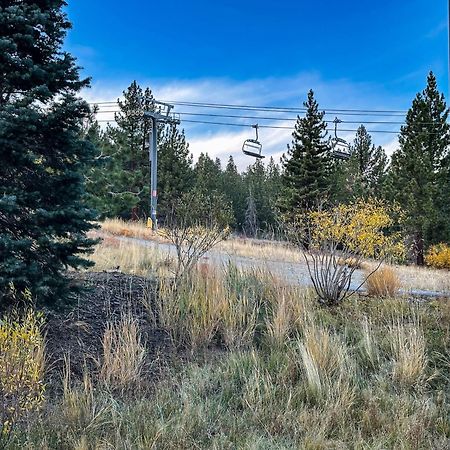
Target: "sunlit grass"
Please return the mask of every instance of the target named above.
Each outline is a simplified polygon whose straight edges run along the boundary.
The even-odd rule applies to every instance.
[[[215,250],[226,254],[259,260],[267,262],[273,261],[301,263],[302,259],[301,253],[293,247],[283,242],[231,237],[225,241],[219,243]],[[413,289],[428,290],[442,292],[450,292],[450,278],[447,271],[423,267],[385,264],[385,267],[391,268],[395,273],[399,281],[399,288],[407,291]],[[128,222],[118,219],[108,219],[101,223],[101,230],[117,236],[133,237],[163,243],[168,243],[161,233],[155,233],[148,229],[143,222]],[[369,271],[376,267],[377,263],[370,261],[363,261],[362,268]],[[160,255],[164,255],[163,251],[156,250]],[[148,249],[147,254],[151,253]]]
[[[445,303],[415,305],[395,298],[355,298],[334,309],[320,307],[311,290],[287,285],[265,270],[241,270],[232,265],[222,269],[199,266],[182,285],[173,284],[170,278],[161,278],[154,311],[148,304],[149,323],[170,336],[174,346],[169,352],[177,362],[156,379],[142,363],[148,350],[137,320],[131,316],[120,317],[106,327],[98,372],[85,372],[82,380],[72,380],[66,369],[61,394],[48,397],[45,411],[20,425],[9,448],[44,449],[136,448],[187,449],[286,448],[319,449],[340,448],[413,449],[446,448],[450,435],[449,406],[445,394],[450,387],[448,375],[448,322],[450,313]]]

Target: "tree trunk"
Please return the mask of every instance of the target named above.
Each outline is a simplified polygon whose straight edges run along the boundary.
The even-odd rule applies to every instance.
[[[138,221],[139,219],[139,210],[138,206],[134,206],[131,211],[131,220],[134,221]]]
[[[422,266],[424,265],[424,242],[423,235],[422,231],[418,231],[416,234],[415,239],[416,263],[417,265]]]

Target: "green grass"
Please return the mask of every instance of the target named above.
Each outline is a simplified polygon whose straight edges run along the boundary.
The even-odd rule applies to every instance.
[[[254,271],[244,272],[230,266],[225,273],[213,272],[192,277],[187,284],[175,291],[167,285],[161,285],[159,306],[163,314],[164,326],[183,357],[166,367],[158,379],[150,383],[144,370],[130,378],[131,390],[122,385],[119,391],[106,388],[95,374],[87,374],[83,382],[66,382],[64,394],[48,399],[46,407],[33,419],[19,425],[9,448],[58,449],[426,449],[445,449],[449,446],[450,430],[448,395],[450,391],[449,368],[449,342],[450,307],[442,301],[416,305],[401,299],[353,299],[334,309],[319,308],[310,291],[283,286],[266,273]],[[121,351],[127,354],[126,344]]]

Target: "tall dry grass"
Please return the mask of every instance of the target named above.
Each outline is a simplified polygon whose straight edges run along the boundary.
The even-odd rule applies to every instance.
[[[145,344],[142,340],[139,324],[137,319],[128,314],[123,314],[118,322],[109,322],[104,333],[103,340],[103,356],[99,376],[100,382],[109,389],[113,390],[117,390],[122,393],[138,388],[142,380],[142,375],[146,352]]]
[[[245,257],[262,259],[263,260],[298,262],[301,258],[301,254],[292,246],[285,242],[236,237],[232,236],[226,240],[221,242],[217,245],[217,249],[225,253]],[[163,243],[169,243],[163,228],[157,234],[146,227],[145,223],[139,221],[135,222],[125,221],[121,219],[105,219],[101,224],[101,230],[116,236],[131,237]]]
[[[183,292],[162,292],[161,299],[170,301],[163,327],[174,335],[177,343],[192,351],[188,358],[178,359],[165,376],[152,381],[152,390],[139,390],[139,395],[123,396],[121,390],[109,386],[123,386],[122,379],[131,387],[150,380],[141,364],[138,328],[130,325],[130,320],[124,319],[125,332],[119,322],[106,332],[105,363],[111,376],[101,376],[98,383],[88,375],[79,384],[66,378],[62,397],[54,399],[46,412],[15,435],[12,448],[151,448],[174,449],[209,448],[298,448],[313,449],[346,448],[413,449],[446,448],[450,433],[449,406],[444,393],[450,387],[446,364],[435,374],[440,358],[436,354],[448,351],[448,313],[436,305],[422,305],[424,313],[406,301],[401,312],[395,312],[393,299],[363,299],[334,310],[319,307],[306,291],[275,283],[269,274],[256,271],[241,271],[231,267],[222,272],[202,269],[190,281]],[[209,352],[195,352],[207,345]],[[219,344],[221,353],[211,352]]]
[[[230,266],[220,269],[203,264],[180,284],[175,284],[167,277],[162,277],[155,310],[149,304],[150,323],[168,333],[176,346],[189,352],[172,352],[166,357],[171,368],[156,380],[151,377],[144,363],[146,349],[137,322],[130,316],[124,316],[106,328],[99,380],[86,372],[81,382],[72,381],[68,369],[64,378],[62,395],[51,398],[45,411],[17,429],[9,448],[42,449],[76,448],[156,448],[176,450],[198,448],[234,449],[239,448],[291,448],[318,449],[339,448],[410,449],[447,448],[450,434],[449,404],[445,394],[450,388],[448,373],[448,322],[450,315],[447,303],[424,303],[419,307],[408,302],[390,298],[357,298],[335,309],[320,308],[308,289],[286,285],[266,271]]]
[[[400,287],[400,281],[394,269],[388,266],[383,266],[373,273],[372,274],[370,270],[366,271],[367,280],[365,282],[365,286],[367,290],[369,295],[377,297],[393,297],[397,294]]]
[[[392,358],[392,375],[394,380],[402,384],[413,386],[418,384],[422,384],[426,377],[428,360],[426,349],[426,342],[420,322],[418,318],[414,317],[411,323],[397,319],[393,321],[389,327],[388,332],[390,347]]]
[[[171,257],[155,248],[147,248],[140,245],[121,241],[115,237],[107,236],[102,239],[100,243],[96,246],[93,253],[88,258],[95,263],[91,270],[100,271],[112,271],[116,270],[134,275],[147,276],[155,274],[165,276],[170,273],[174,263]]]
[[[297,249],[283,242],[231,237],[218,245],[216,250],[227,254],[267,261],[298,262],[302,261],[301,255]],[[447,271],[439,270],[425,267],[386,265],[396,272],[402,288],[406,290],[413,289],[419,289],[444,292],[450,292],[450,280]],[[159,242],[168,242],[161,234],[156,234],[146,228],[143,222],[128,222],[118,219],[108,219],[101,223],[101,230],[116,236],[134,237]],[[376,262],[367,260],[363,262],[362,269],[372,269],[376,267]],[[166,255],[162,254],[162,262]],[[352,264],[351,260],[346,262]]]

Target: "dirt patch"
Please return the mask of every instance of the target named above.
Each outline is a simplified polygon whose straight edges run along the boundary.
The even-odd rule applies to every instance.
[[[102,339],[107,323],[118,320],[123,313],[131,313],[139,322],[142,336],[147,348],[148,357],[148,367],[152,366],[151,362],[160,354],[173,352],[167,335],[156,325],[149,312],[154,310],[155,300],[157,289],[157,280],[115,272],[88,272],[72,274],[72,277],[86,289],[80,294],[71,308],[64,311],[47,311],[46,335],[47,341],[47,355],[50,378],[60,377],[64,362],[64,358],[69,355],[73,377],[81,377],[86,366],[90,373],[97,371],[102,355]]]

